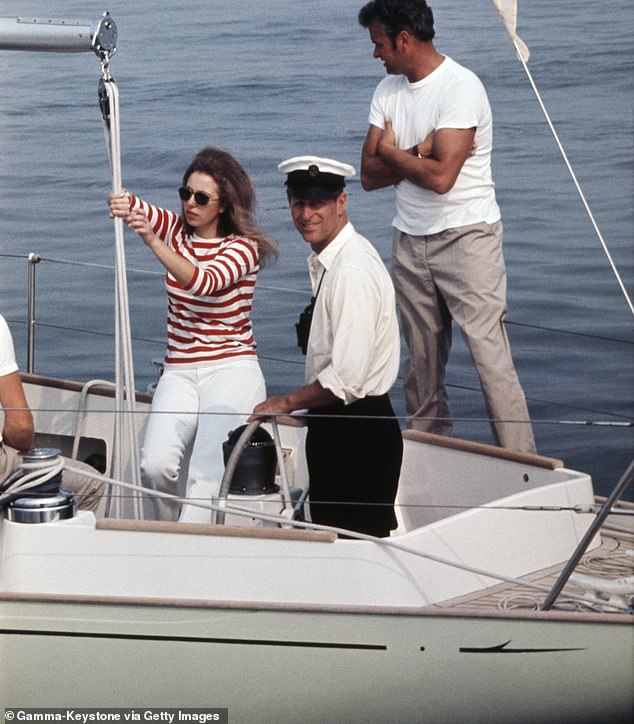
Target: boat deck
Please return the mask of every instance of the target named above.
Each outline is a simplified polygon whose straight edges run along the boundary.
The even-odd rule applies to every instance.
[[[634,576],[634,503],[620,502],[613,508],[622,510],[627,514],[609,516],[601,531],[601,545],[585,554],[576,568],[573,575],[581,575],[608,581]],[[457,608],[474,611],[509,610],[537,610],[545,596],[533,588],[504,582],[486,589],[436,604],[437,608]],[[570,581],[569,580],[554,605],[552,610],[601,610],[593,593]],[[551,589],[560,574],[564,563],[531,574],[520,579]],[[588,603],[567,597],[566,593],[588,597]],[[634,595],[634,580],[630,586],[630,596]],[[605,611],[614,610],[606,606]]]

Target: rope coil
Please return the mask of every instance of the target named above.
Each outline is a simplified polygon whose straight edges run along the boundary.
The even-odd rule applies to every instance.
[[[0,505],[22,493],[42,485],[60,475],[64,467],[64,461],[58,454],[54,458],[43,460],[33,460],[35,459],[24,460],[20,468],[12,474],[9,478],[3,485],[0,494]]]

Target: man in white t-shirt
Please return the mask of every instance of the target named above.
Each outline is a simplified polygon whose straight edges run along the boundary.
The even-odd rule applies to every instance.
[[[4,418],[0,438],[0,484],[6,481],[20,464],[19,453],[31,449],[33,443],[34,429],[33,417],[27,401],[15,356],[12,335],[4,317],[0,314],[0,407]],[[69,460],[73,467],[84,470],[85,474],[64,469],[62,473],[62,488],[73,493],[79,508],[90,510],[102,516],[105,502],[103,496],[104,484],[93,480],[90,473],[95,470],[85,463],[75,460]]]
[[[535,445],[525,398],[512,361],[509,342],[503,322],[506,312],[506,276],[502,248],[502,226],[491,174],[492,118],[486,91],[476,75],[435,49],[433,15],[425,0],[372,0],[359,11],[359,23],[368,29],[374,48],[374,57],[383,60],[388,75],[375,90],[369,117],[370,125],[362,152],[361,181],[367,191],[394,185],[396,193],[392,271],[405,339],[410,353],[405,383],[406,406],[415,429],[450,435],[454,427],[444,380],[454,320],[467,343],[478,373],[496,444],[523,452],[535,452]]]

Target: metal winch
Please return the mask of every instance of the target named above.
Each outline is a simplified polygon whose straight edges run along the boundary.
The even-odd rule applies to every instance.
[[[47,523],[72,518],[77,510],[74,496],[61,488],[63,463],[58,449],[52,448],[36,448],[22,454],[22,466],[10,479],[9,493],[14,488],[16,492],[7,506],[7,518],[13,522],[24,523]]]
[[[267,431],[259,427],[251,437],[243,449],[232,476],[229,493],[240,495],[254,495],[274,493],[279,491],[279,487],[275,483],[275,477],[277,465],[277,458],[274,440]],[[247,426],[243,425],[230,432],[228,438],[223,444],[223,458],[226,465],[235,446]]]

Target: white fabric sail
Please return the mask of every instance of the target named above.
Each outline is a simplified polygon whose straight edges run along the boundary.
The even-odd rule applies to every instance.
[[[514,45],[519,56],[525,64],[528,60],[530,55],[528,47],[526,45],[517,34],[517,26],[518,0],[492,0],[500,15],[507,31]]]

